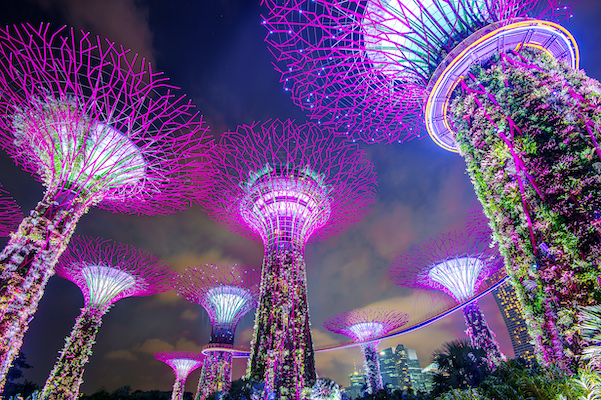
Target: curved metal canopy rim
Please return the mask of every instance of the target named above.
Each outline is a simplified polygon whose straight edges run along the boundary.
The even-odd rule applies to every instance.
[[[450,99],[454,89],[474,63],[489,59],[495,54],[500,52],[519,49],[523,47],[532,47],[541,49],[556,59],[568,61],[574,69],[579,67],[579,50],[575,39],[563,26],[548,21],[527,19],[516,22],[504,21],[483,28],[469,37],[456,47],[443,61],[435,72],[428,86],[430,89],[424,112],[427,131],[434,142],[446,150],[453,152],[458,152],[458,148],[455,142],[452,130],[448,121],[448,111]]]

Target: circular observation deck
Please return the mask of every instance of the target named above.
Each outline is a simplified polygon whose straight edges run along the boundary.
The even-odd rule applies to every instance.
[[[435,143],[447,150],[453,152],[458,152],[458,147],[454,139],[454,135],[448,120],[448,111],[452,93],[460,81],[475,63],[487,61],[497,53],[529,47],[541,49],[554,58],[568,63],[574,68],[578,68],[579,60],[579,54],[577,44],[573,37],[566,29],[559,25],[551,22],[539,20],[521,20],[516,22],[504,21],[489,25],[468,37],[449,54],[438,67],[428,85],[429,96],[425,105],[425,120],[428,133]]]

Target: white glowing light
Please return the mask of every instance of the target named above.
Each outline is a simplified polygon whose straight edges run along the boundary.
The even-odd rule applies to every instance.
[[[445,261],[438,264],[429,270],[428,277],[432,280],[444,286],[457,301],[461,302],[473,297],[479,284],[479,277],[484,267],[484,263],[480,259],[472,257],[462,257]]]
[[[186,359],[173,359],[168,361],[176,371],[177,376],[180,378],[185,378],[189,375],[191,371],[195,369],[200,363],[198,360]]]
[[[348,329],[354,334],[356,339],[360,341],[367,340],[372,338],[377,337],[383,332],[384,328],[383,324],[378,322],[362,322],[350,326]]]
[[[220,286],[211,289],[207,292],[207,296],[213,306],[217,322],[221,324],[233,322],[242,308],[246,306],[249,301],[251,301],[252,297],[249,291],[238,287],[228,286]]]
[[[89,294],[89,303],[92,305],[105,305],[110,303],[119,294],[135,285],[136,281],[133,276],[126,272],[115,268],[104,266],[95,265],[82,268],[82,274],[85,278]]]
[[[364,37],[367,56],[379,71],[396,79],[419,82],[420,78],[413,70],[417,69],[422,76],[428,76],[431,60],[437,57],[440,50],[432,46],[438,43],[446,43],[454,32],[468,28],[462,25],[467,21],[471,24],[487,21],[490,15],[486,0],[369,0],[362,23],[365,33]]]
[[[80,143],[75,144],[73,134],[69,132],[69,127],[65,126],[61,127],[58,134],[62,156],[68,156],[72,163],[69,179],[74,182],[80,182],[86,178],[91,186],[96,180],[110,180],[113,184],[124,185],[134,184],[145,177],[146,165],[144,158],[139,148],[128,138],[120,132],[104,124],[97,124],[89,130],[82,148]]]
[[[275,177],[267,176],[261,181],[255,182],[248,196],[243,203],[241,212],[245,220],[262,234],[282,236],[290,238],[302,238],[313,230],[322,226],[329,220],[331,210],[327,190],[309,177],[302,178],[296,177]]]

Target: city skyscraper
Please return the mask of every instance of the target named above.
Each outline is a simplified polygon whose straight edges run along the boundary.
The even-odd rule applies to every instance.
[[[384,349],[378,353],[383,384],[393,390],[400,389],[404,390],[410,387],[415,391],[425,391],[425,382],[419,362],[416,351],[412,349],[406,348],[401,343],[395,347]]]
[[[355,365],[354,371],[349,375],[349,387],[345,391],[350,398],[355,398],[359,396],[363,395],[363,389],[366,383],[365,376],[364,374],[359,373]]]
[[[525,320],[523,316],[521,307],[514,288],[510,282],[506,282],[501,285],[492,291],[494,297],[503,317],[510,336],[511,341],[515,354],[515,358],[521,357],[528,361],[532,361],[536,359],[534,347],[530,342],[532,340],[528,332]]]

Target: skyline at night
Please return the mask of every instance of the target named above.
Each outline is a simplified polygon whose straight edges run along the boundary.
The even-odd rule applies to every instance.
[[[263,40],[267,32],[261,25],[261,15],[268,12],[255,1],[221,0],[207,4],[183,1],[137,0],[11,0],[0,20],[1,24],[50,22],[52,30],[64,24],[110,39],[149,60],[156,71],[161,71],[192,100],[217,141],[223,132],[235,132],[238,125],[273,119],[295,119],[298,126],[308,121],[303,111],[294,105],[272,65],[273,58]],[[462,157],[441,149],[424,134],[425,140],[417,139],[401,144],[384,145],[357,143],[378,174],[375,202],[363,218],[338,235],[306,245],[307,298],[315,350],[350,343],[348,338],[323,328],[324,320],[351,309],[386,308],[409,314],[409,326],[431,314],[453,307],[456,301],[441,291],[399,287],[386,274],[395,257],[421,242],[437,236],[464,229],[469,207],[477,200]],[[166,351],[200,351],[211,339],[211,318],[201,306],[185,300],[172,291],[150,297],[125,299],[105,317],[80,390],[87,395],[103,387],[110,391],[128,384],[135,390],[172,390],[173,373],[154,359],[153,354]],[[211,220],[197,204],[184,211],[164,216],[136,216],[116,214],[93,208],[78,224],[74,234],[114,240],[154,254],[181,274],[187,268],[207,264],[235,264],[261,268],[264,245],[227,230]],[[43,386],[83,302],[79,289],[66,280],[54,275],[50,281],[21,347],[33,369],[23,371],[25,377]],[[422,368],[430,363],[431,353],[449,341],[466,337],[462,312],[457,312],[412,333],[381,341],[380,350],[402,344],[417,351]],[[574,8],[574,18],[564,26],[573,34],[581,49],[581,66],[591,78],[601,79],[601,61],[594,50],[601,37],[601,26],[594,22],[601,14],[601,5],[594,0],[581,0]],[[0,184],[23,210],[31,210],[42,196],[43,187],[2,151],[0,155]],[[315,353],[317,376],[334,379],[341,387],[348,386],[348,375],[364,360],[359,346]],[[513,351],[505,323],[492,295],[487,293],[478,302],[506,357],[513,358]],[[235,346],[249,351],[254,321],[254,310],[241,318],[236,334]],[[236,380],[246,371],[247,359],[233,359],[232,379]],[[190,373],[185,391],[195,392],[200,372],[200,368]]]

